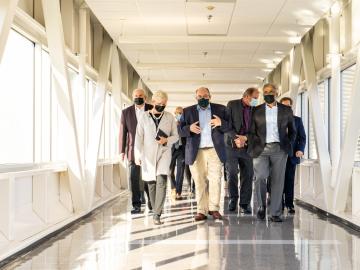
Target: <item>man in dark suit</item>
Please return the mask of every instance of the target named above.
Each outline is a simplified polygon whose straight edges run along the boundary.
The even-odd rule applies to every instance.
[[[175,200],[183,200],[182,194],[182,190],[184,175],[185,173],[187,179],[189,183],[189,192],[192,192],[191,187],[192,189],[191,182],[191,174],[188,165],[185,164],[185,152],[186,138],[182,136],[179,141],[172,146],[172,158],[170,166],[170,174],[172,189],[175,189]],[[175,117],[178,125],[180,124],[180,120],[183,113],[183,108],[178,106],[175,110]],[[176,178],[175,175],[175,167],[176,169]]]
[[[246,140],[247,140],[246,136],[248,133],[250,127],[251,121],[252,108],[257,105],[257,100],[259,96],[259,92],[257,88],[249,88],[243,93],[243,97],[240,99],[229,101],[227,106],[230,118],[231,130],[225,134],[225,138],[227,158],[226,163],[229,184],[228,188],[230,197],[229,204],[229,211],[235,211],[239,196],[238,175],[240,169],[240,212],[246,214],[251,214],[252,212],[250,205],[252,194],[253,163],[252,159],[247,152]]]
[[[134,105],[128,107],[122,111],[120,127],[119,142],[121,157],[123,161],[125,157],[125,154],[129,162],[129,175],[131,187],[132,195],[132,202],[133,208],[131,213],[135,214],[141,212],[141,196],[140,185],[143,184],[144,185],[144,189],[148,196],[148,191],[146,183],[141,183],[141,167],[135,164],[134,155],[134,146],[136,130],[138,120],[142,116],[144,112],[150,110],[152,107],[152,105],[145,103],[146,97],[145,91],[142,89],[135,89],[133,92],[133,97]],[[150,210],[152,209],[151,204],[148,198],[148,206]]]
[[[226,107],[220,104],[210,103],[211,95],[208,88],[202,87],[196,90],[196,97],[198,104],[185,108],[180,123],[178,130],[181,137],[186,137],[185,158],[185,163],[190,165],[190,170],[195,182],[198,212],[195,217],[195,221],[205,220],[208,214],[212,215],[214,219],[223,219],[219,212],[220,204],[221,183],[223,163],[226,161],[226,156],[224,138],[224,133],[229,130],[229,118]]]
[[[288,209],[288,213],[293,214],[295,213],[294,204],[293,202],[294,198],[294,182],[296,167],[297,164],[300,164],[300,160],[304,154],[306,143],[306,135],[302,120],[300,117],[294,115],[295,124],[296,132],[296,138],[295,142],[293,146],[293,157],[288,156],[286,167],[284,188],[283,203],[283,207],[286,207]],[[288,97],[285,97],[280,100],[281,104],[291,107],[293,103],[292,99]]]
[[[255,185],[259,207],[257,214],[258,219],[264,219],[266,215],[266,193],[267,189],[266,180],[270,175],[271,178],[271,198],[270,209],[271,221],[277,222],[281,222],[282,204],[282,197],[284,186],[284,181],[287,157],[293,155],[293,146],[296,136],[293,114],[291,108],[275,101],[277,94],[277,87],[272,84],[265,84],[263,88],[263,92],[265,103],[257,107],[253,110],[251,127],[248,136],[248,152],[253,158],[254,172],[256,180]]]

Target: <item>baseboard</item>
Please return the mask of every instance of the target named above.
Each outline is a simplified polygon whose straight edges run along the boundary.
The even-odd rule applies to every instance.
[[[341,217],[331,213],[311,204],[301,200],[297,199],[295,199],[295,203],[300,206],[310,211],[319,215],[327,218],[331,218],[331,221],[342,227],[347,229],[351,229],[357,232],[360,232],[360,227],[359,225],[352,222]]]

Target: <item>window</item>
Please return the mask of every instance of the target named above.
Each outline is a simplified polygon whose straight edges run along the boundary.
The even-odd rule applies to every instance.
[[[0,163],[32,163],[34,160],[34,70],[34,43],[30,41],[20,34],[11,29],[7,42],[0,68],[0,79],[2,87],[0,94],[0,120],[2,132],[0,134]],[[16,61],[16,59],[21,59],[21,61]]]
[[[304,93],[301,93],[299,98],[298,98],[301,102],[301,113],[300,115],[302,119],[305,131],[307,135],[307,142],[304,155],[305,158],[309,158],[309,121],[308,114],[309,116],[308,107],[308,93],[306,92],[302,92]]]
[[[341,142],[343,143],[348,117],[348,116],[350,109],[350,105],[353,80],[354,80],[356,65],[354,65],[346,69],[341,72],[341,132]],[[354,161],[360,161],[360,138],[359,136]]]
[[[42,50],[41,51],[41,105],[40,103],[41,109],[41,119],[39,119],[41,122],[41,140],[40,145],[35,145],[36,148],[41,147],[41,153],[40,162],[49,162],[51,159],[51,97],[52,93],[51,84],[51,69],[50,56],[46,51]]]
[[[308,112],[308,151],[308,158],[311,159],[316,159],[318,158],[316,146],[315,135],[312,116],[310,110]],[[308,104],[308,109],[310,106],[310,104]]]

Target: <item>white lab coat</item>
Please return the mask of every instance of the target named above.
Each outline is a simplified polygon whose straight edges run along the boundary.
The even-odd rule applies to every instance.
[[[169,169],[171,161],[172,151],[171,152],[172,145],[179,140],[177,129],[177,125],[174,116],[168,112],[164,112],[164,113],[157,129],[153,120],[148,111],[146,111],[139,120],[137,126],[134,149],[135,160],[141,160],[142,179],[145,181],[156,181],[156,176],[161,175],[169,175]],[[158,129],[160,129],[168,135],[168,140],[166,146],[159,145],[155,139]]]

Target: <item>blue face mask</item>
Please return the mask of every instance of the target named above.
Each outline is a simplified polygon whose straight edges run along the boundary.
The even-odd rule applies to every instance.
[[[180,121],[182,115],[180,114],[176,114],[175,117],[177,121]]]
[[[258,105],[258,99],[252,98],[251,103],[250,101],[250,106],[254,107]]]

